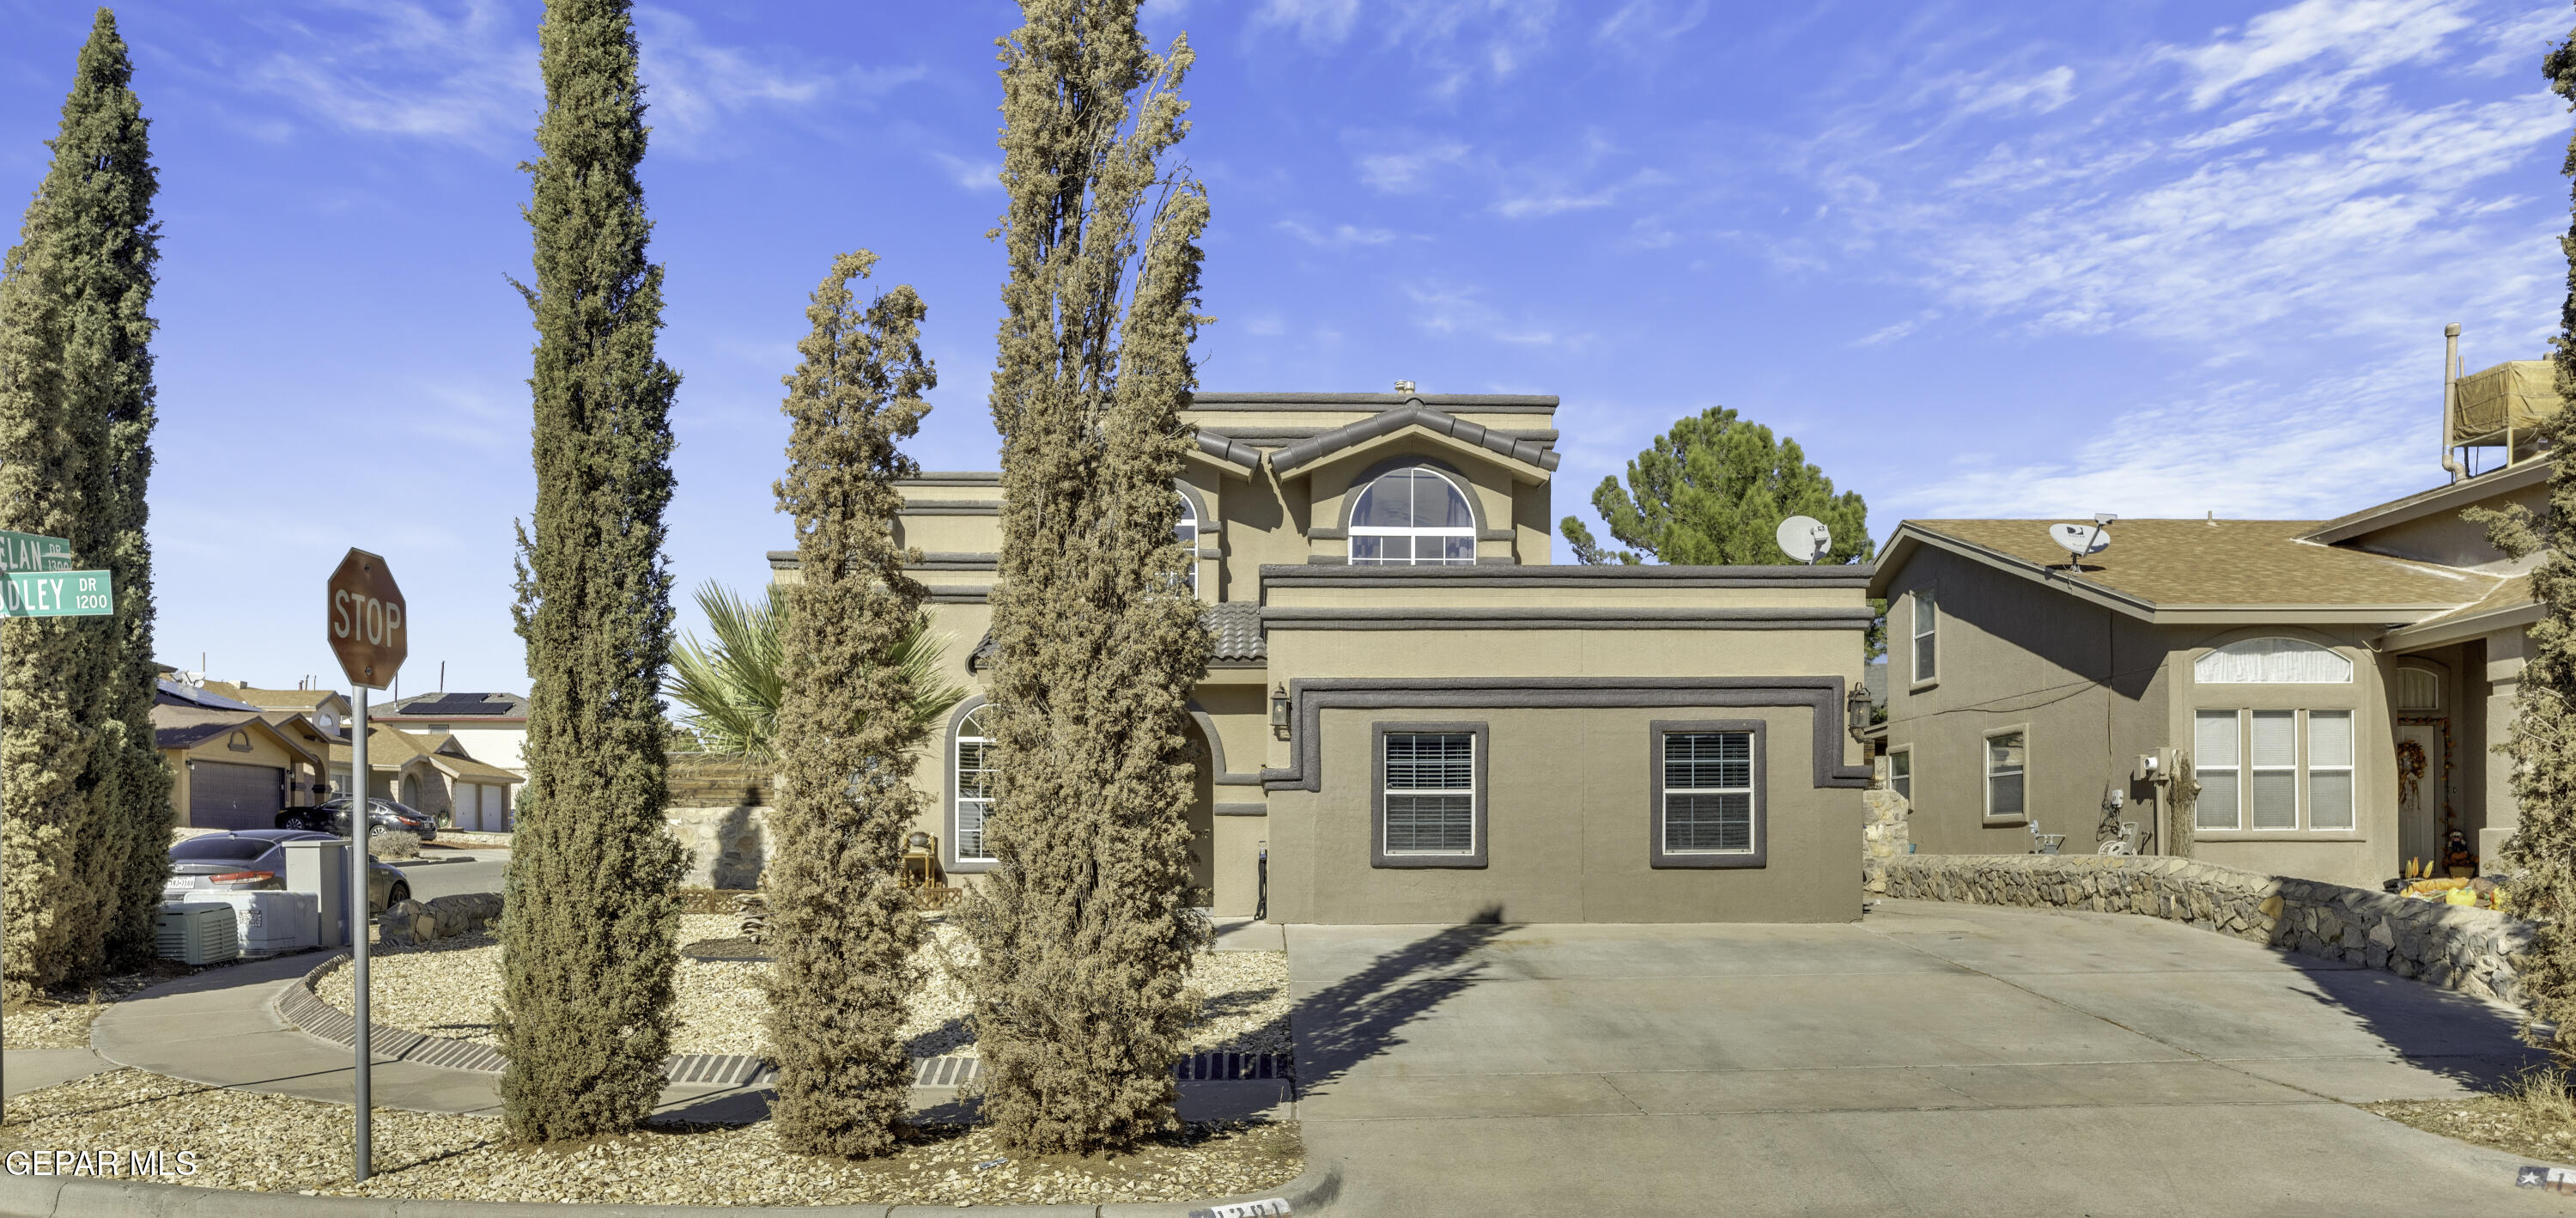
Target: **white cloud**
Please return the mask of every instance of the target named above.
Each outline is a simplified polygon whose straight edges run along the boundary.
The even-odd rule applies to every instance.
[[[1467,162],[1468,146],[1453,140],[1440,140],[1403,150],[1366,154],[1358,157],[1357,168],[1362,181],[1373,188],[1390,193],[1407,193],[1424,188],[1438,172],[1459,168]]]
[[[2191,74],[2190,98],[2194,108],[2208,108],[2238,86],[2283,71],[2305,67],[2320,59],[2341,60],[2347,73],[2363,76],[2396,65],[2437,56],[2450,35],[2474,24],[2451,0],[2300,0],[2295,4],[2259,15],[2239,30],[2221,28],[2208,43],[2169,51]]]
[[[543,106],[534,25],[518,7],[495,0],[372,0],[364,4],[340,0],[333,6],[343,18],[327,27],[279,19],[265,21],[278,43],[290,46],[246,67],[237,77],[250,90],[285,97],[311,122],[351,131],[445,141],[493,150],[526,142]],[[709,41],[689,16],[646,6],[635,12],[646,101],[659,150],[682,151],[711,146],[703,137],[734,116],[758,110],[802,110],[828,103],[859,105],[926,74],[921,67],[823,69]]]
[[[1590,333],[1565,333],[1559,328],[1525,317],[1510,316],[1484,302],[1480,288],[1436,282],[1406,285],[1405,292],[1417,307],[1416,324],[1430,333],[1447,336],[1462,336],[1519,346],[1584,348],[1593,341]]]
[[[1628,0],[1598,26],[1593,37],[1597,43],[1619,46],[1634,52],[1654,50],[1669,45],[1672,40],[1700,25],[1705,20],[1710,6],[1707,0],[1694,0],[1686,4],[1671,0]]]
[[[1337,45],[1347,37],[1358,12],[1358,0],[1267,0],[1253,18],[1254,25],[1280,25],[1292,28],[1300,38],[1311,45],[1324,46]]]
[[[953,184],[970,191],[1000,190],[1001,163],[998,158],[968,158],[933,150],[928,155],[942,166]]]
[[[1296,220],[1281,220],[1274,227],[1314,247],[1331,249],[1383,245],[1397,240],[1399,235],[1391,230],[1376,228],[1361,228],[1346,223],[1335,225],[1328,231],[1320,232]]]

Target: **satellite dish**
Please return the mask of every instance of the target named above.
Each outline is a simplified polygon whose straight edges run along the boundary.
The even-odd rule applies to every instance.
[[[1781,522],[1774,536],[1781,550],[1794,561],[1812,565],[1829,551],[1831,542],[1830,532],[1827,526],[1814,518],[1796,514]]]
[[[2091,525],[2065,523],[2050,525],[2050,535],[2054,543],[2070,555],[2069,567],[2077,566],[2082,556],[2102,552],[2110,543],[2107,528],[2108,520],[2103,520]]]

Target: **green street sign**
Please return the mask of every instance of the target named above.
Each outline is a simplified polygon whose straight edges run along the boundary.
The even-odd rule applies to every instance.
[[[0,572],[35,572],[64,571],[70,569],[73,561],[68,541],[62,538],[0,530]]]
[[[107,570],[8,572],[0,586],[0,617],[98,616],[111,614],[114,608],[110,574]]]

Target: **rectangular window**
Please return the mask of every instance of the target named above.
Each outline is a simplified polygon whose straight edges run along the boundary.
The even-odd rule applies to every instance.
[[[1937,674],[1937,609],[1933,595],[1928,589],[1912,593],[1912,680],[1917,683],[1933,680]]]
[[[2252,711],[2247,790],[2251,829],[2296,829],[2298,825],[2298,772],[2296,712],[2288,710],[2260,710]]]
[[[1986,817],[1991,818],[2013,818],[2026,816],[2025,786],[2026,778],[2026,731],[2016,729],[1987,736],[1984,743],[1986,798]]]
[[[1475,737],[1467,733],[1388,732],[1384,737],[1384,849],[1387,854],[1437,854],[1464,855],[1475,853]]]
[[[2232,710],[2203,710],[2196,713],[2194,777],[2200,787],[2194,819],[2195,828],[2213,830],[2241,829],[2239,712]]]
[[[990,740],[961,736],[957,743],[956,856],[963,861],[994,861],[987,853],[983,831],[991,800],[990,782],[992,777],[989,758]]]
[[[1912,799],[1911,778],[1912,749],[1908,747],[1889,753],[1889,787],[1896,794],[1910,803]]]
[[[2350,711],[2314,711],[2309,714],[2308,746],[2309,828],[2317,830],[2348,830],[2354,827],[2353,719]]]
[[[1751,853],[1755,847],[1752,732],[1679,733],[1664,734],[1663,849],[1666,853]]]

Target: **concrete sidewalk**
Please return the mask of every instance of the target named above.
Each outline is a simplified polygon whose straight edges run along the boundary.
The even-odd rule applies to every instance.
[[[1343,1209],[1370,1214],[1871,1215],[2268,1214],[2569,1213],[2568,1199],[2513,1186],[2517,1159],[2411,1129],[2340,1101],[2457,1096],[2537,1059],[2513,1039],[2514,1012],[2429,987],[2142,918],[1891,902],[1856,925],[1290,927],[1302,1125],[1311,1163],[1344,1168]]]
[[[13,1097],[29,1091],[55,1086],[117,1068],[86,1048],[58,1048],[54,1049],[0,1049],[0,1098]]]
[[[354,1051],[295,1028],[276,1012],[276,1001],[329,953],[305,952],[214,969],[135,994],[102,1012],[92,1027],[92,1045],[104,1068],[126,1066],[211,1085],[346,1104],[354,1103]],[[498,1075],[376,1056],[371,1073],[372,1098],[378,1107],[476,1115],[499,1115]],[[1293,1096],[1284,1080],[1267,1081],[1193,1081],[1180,1084],[1184,1119],[1292,1118]],[[765,1119],[772,1090],[766,1086],[672,1085],[664,1090],[656,1115],[677,1120],[742,1123]],[[957,1087],[915,1087],[915,1109],[944,1120],[972,1119],[972,1101],[960,1102]]]

